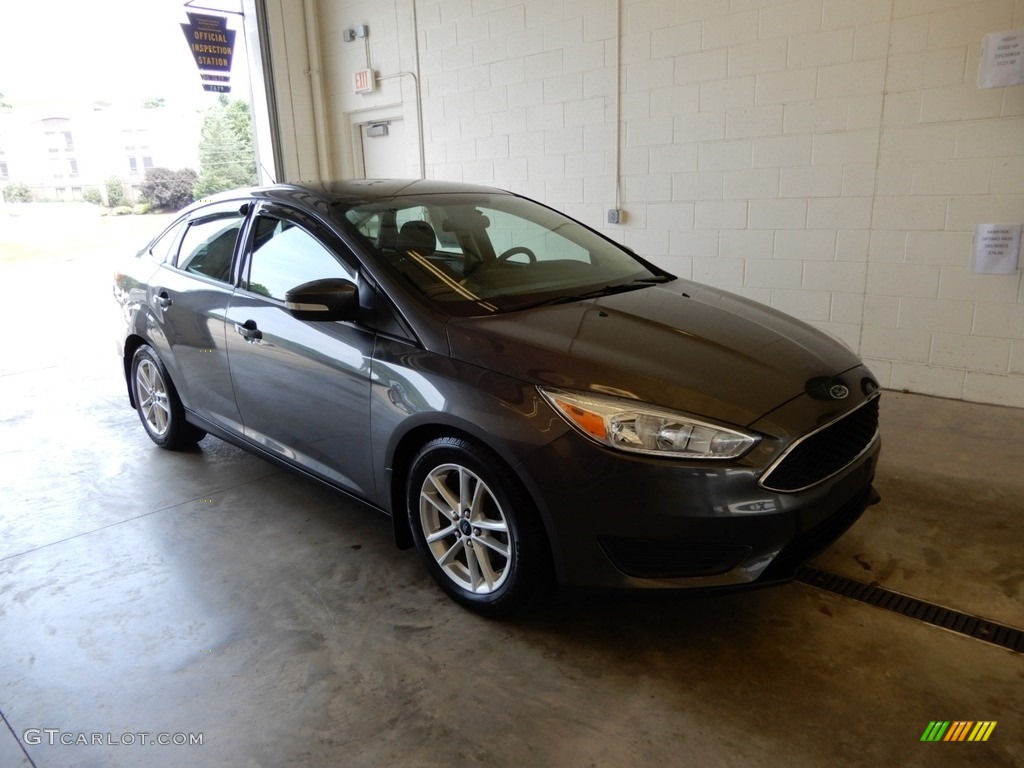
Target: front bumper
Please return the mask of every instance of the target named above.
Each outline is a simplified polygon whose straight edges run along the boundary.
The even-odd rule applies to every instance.
[[[878,497],[871,485],[880,449],[877,437],[857,460],[824,482],[794,493],[773,492],[758,485],[761,470],[750,466],[674,461],[631,456],[600,447],[571,432],[534,454],[518,468],[546,521],[559,582],[566,586],[606,589],[690,589],[751,587],[793,579],[798,568],[841,536]]]

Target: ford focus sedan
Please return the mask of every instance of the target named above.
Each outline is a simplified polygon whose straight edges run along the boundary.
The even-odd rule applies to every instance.
[[[113,289],[125,322],[117,340],[130,400],[151,440],[165,449],[186,449],[210,434],[312,477],[390,516],[399,548],[415,547],[433,578],[452,599],[481,614],[496,616],[522,609],[555,585],[602,590],[726,590],[782,582],[845,531],[878,496],[871,487],[878,456],[878,382],[843,344],[792,317],[745,299],[676,277],[569,217],[526,198],[496,189],[430,181],[364,181],[297,186],[284,185],[233,192],[192,206],[120,269]]]

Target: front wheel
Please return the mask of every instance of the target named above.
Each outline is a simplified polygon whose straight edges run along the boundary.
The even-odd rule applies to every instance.
[[[446,437],[433,440],[421,449],[411,467],[408,486],[408,516],[415,544],[431,575],[451,598],[473,611],[490,617],[505,616],[524,609],[538,597],[541,588],[548,580],[548,553],[544,531],[532,504],[513,473],[493,452],[464,438]]]
[[[131,380],[136,407],[142,423],[149,437],[160,447],[176,450],[192,447],[205,436],[205,432],[186,421],[184,408],[167,372],[155,351],[149,345],[142,345],[136,351],[132,359]]]

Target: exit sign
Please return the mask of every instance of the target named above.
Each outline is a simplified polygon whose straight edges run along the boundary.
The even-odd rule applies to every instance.
[[[355,91],[358,93],[365,93],[374,91],[375,80],[374,74],[372,69],[365,69],[354,72],[354,79]]]

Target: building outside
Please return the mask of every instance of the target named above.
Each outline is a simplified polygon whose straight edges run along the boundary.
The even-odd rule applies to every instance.
[[[107,180],[113,177],[120,181],[126,199],[131,203],[140,201],[140,188],[147,170],[154,167],[198,169],[198,147],[203,115],[194,108],[175,108],[164,106],[140,107],[96,102],[82,105],[15,105],[0,112],[0,190],[13,182],[27,185],[35,201],[80,201],[89,187],[95,188],[107,203]]]

